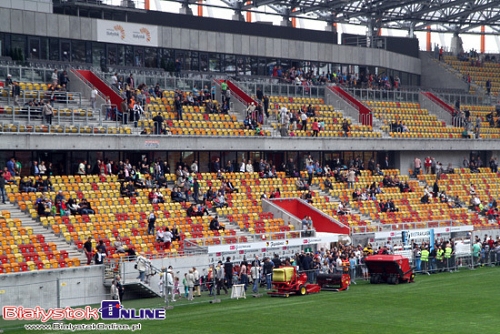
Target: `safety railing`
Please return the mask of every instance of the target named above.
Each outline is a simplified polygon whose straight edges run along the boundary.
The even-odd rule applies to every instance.
[[[305,85],[295,85],[280,83],[271,83],[263,81],[264,82],[244,81],[235,81],[239,86],[249,94],[256,97],[258,89],[260,89],[264,95],[271,96],[285,96],[321,98],[324,98],[325,90],[325,86]]]
[[[432,89],[431,91],[450,104],[453,105],[459,100],[461,105],[490,105],[491,103],[490,99],[485,99],[485,96],[480,96],[468,94],[453,92],[449,92],[444,90]]]
[[[53,113],[50,118],[46,115],[44,115],[43,106],[34,107],[30,106],[8,106],[4,108],[3,112],[1,115],[0,120],[5,126],[7,121],[13,124],[28,126],[45,125],[58,125],[70,123],[72,125],[79,123],[86,125],[93,121],[93,114],[91,109],[74,109],[57,107],[53,109]]]
[[[44,100],[59,104],[63,104],[76,107],[81,108],[82,104],[82,96],[80,92],[56,91],[54,92],[46,90],[21,90],[20,95],[17,101],[23,105],[29,103],[29,101],[35,100],[39,101]],[[8,105],[12,104],[14,100],[12,96],[12,91],[5,88],[0,88],[0,96],[5,90],[7,93],[7,97],[6,95]]]
[[[353,230],[353,234],[378,232],[382,232],[399,231],[417,229],[427,228],[427,229],[440,227],[444,227],[463,226],[464,224],[458,221],[452,220],[435,220],[437,221],[419,222],[409,222],[389,224],[379,224],[367,226],[356,226]]]
[[[401,89],[397,90],[367,89],[365,88],[349,88],[345,87],[350,93],[360,100],[392,101],[397,102],[419,102],[419,93],[420,93],[418,89],[412,90]]]
[[[14,123],[0,124],[0,133],[29,133],[57,135],[60,134],[74,134],[97,135],[128,135],[132,134],[131,128],[124,126],[110,126],[106,125],[102,126],[88,125],[82,125],[78,124],[74,125],[54,124],[41,124],[37,125],[31,124],[20,124],[20,122],[12,122]]]

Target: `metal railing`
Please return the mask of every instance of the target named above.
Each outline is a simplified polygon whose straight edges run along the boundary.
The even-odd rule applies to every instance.
[[[407,102],[419,102],[419,95],[420,91],[417,89],[413,90],[407,89],[409,90],[383,90],[360,88],[351,88],[345,87],[350,93],[360,100],[369,100],[384,101]]]
[[[435,89],[430,90],[437,95],[442,99],[452,105],[455,105],[456,101],[459,100],[461,105],[491,105],[491,99],[481,95],[474,95],[462,93],[451,92],[443,91]]]
[[[240,80],[235,82],[240,86],[240,88],[246,91],[249,95],[256,96],[258,88],[260,88],[264,95],[271,96],[279,96],[281,95],[286,96],[307,97],[320,98],[324,98],[325,90],[325,86],[313,86],[295,85],[280,83],[274,83],[262,81],[263,82],[255,81],[257,82]]]
[[[68,105],[72,105],[76,104],[76,107],[81,108],[82,106],[82,94],[79,92],[57,91],[53,92],[48,90],[21,90],[19,98],[19,102],[23,104],[23,105],[34,99],[37,100],[51,100],[53,93],[54,95],[54,103],[59,103]],[[11,96],[12,90],[4,88],[0,90],[0,95],[5,91],[7,91],[7,104],[10,105],[13,101],[13,97]]]
[[[38,125],[26,124],[21,124],[17,121],[12,124],[0,124],[0,133],[27,133],[48,134],[52,135],[57,134],[74,134],[97,135],[127,135],[132,134],[131,127],[117,126],[118,127],[103,125],[105,126],[85,125],[58,125],[48,125],[42,124]]]
[[[209,78],[203,78],[202,76],[196,77],[180,77],[180,78],[162,75],[152,74],[134,74],[135,82],[140,84],[144,83],[150,87],[154,87],[158,83],[162,90],[168,89],[173,90],[178,89],[191,91],[195,87],[199,90],[203,90],[206,85],[209,91],[216,76]],[[103,80],[111,86],[111,77],[115,74],[111,73],[100,73],[96,71]],[[226,76],[221,76],[221,78],[226,78]]]
[[[465,224],[452,220],[435,220],[437,221],[421,222],[406,222],[391,224],[379,224],[367,226],[356,226],[353,230],[353,234],[360,234],[378,232],[382,232],[399,231],[417,229],[428,228],[426,229],[441,227],[446,227],[461,226]]]
[[[35,107],[26,106],[22,107],[12,106],[4,107],[4,111],[0,120],[5,125],[9,124],[4,122],[11,122],[12,125],[37,126],[35,125],[61,125],[68,122],[72,125],[79,123],[86,125],[93,120],[92,110],[88,109],[76,110],[67,110],[67,108],[60,108],[62,107],[53,108],[53,113],[49,124],[48,117],[43,112],[43,106]],[[4,132],[11,132],[4,129]],[[25,124],[21,124],[22,121]]]
[[[29,67],[21,65],[0,65],[0,77],[5,78],[9,73],[13,81],[26,82],[51,82],[51,77],[54,72],[54,68],[39,68]],[[70,67],[68,64],[66,68]]]

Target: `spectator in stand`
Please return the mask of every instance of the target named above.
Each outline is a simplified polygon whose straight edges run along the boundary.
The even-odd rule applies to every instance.
[[[314,119],[314,121],[312,125],[312,128],[313,132],[312,137],[318,137],[319,132],[320,130],[319,123],[317,119]]]
[[[6,180],[4,176],[4,172],[0,171],[0,193],[2,197],[2,204],[6,204],[6,192],[5,188]]]
[[[493,156],[490,158],[489,165],[492,173],[497,173],[498,171],[498,167],[497,158]]]
[[[15,180],[7,167],[4,167],[3,174],[3,176],[6,182],[11,183],[15,183]]]
[[[300,114],[301,126],[301,130],[303,131],[307,131],[307,124],[308,118],[306,113],[305,112],[301,112]]]
[[[417,157],[415,157],[414,162],[414,177],[418,177],[419,174],[420,176],[421,164],[421,159]]]
[[[83,249],[87,259],[87,265],[90,265],[92,260],[93,254],[92,249],[92,238],[90,235],[87,240],[83,245]]]

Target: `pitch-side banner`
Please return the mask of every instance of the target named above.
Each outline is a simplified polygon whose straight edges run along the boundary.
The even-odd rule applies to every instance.
[[[97,20],[97,38],[99,42],[134,45],[139,45],[149,47],[158,47],[158,27],[150,25],[138,24],[121,22],[102,20]]]

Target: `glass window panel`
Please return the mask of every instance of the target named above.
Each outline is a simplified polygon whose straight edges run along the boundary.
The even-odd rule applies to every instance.
[[[139,67],[144,67],[144,48],[137,47],[135,48],[134,59],[134,66]]]
[[[175,60],[174,56],[175,56],[174,50],[168,49],[163,49],[162,52],[161,62],[160,67],[169,72],[174,72],[175,68]]]
[[[40,41],[40,59],[45,60],[49,59],[49,39],[47,38],[41,38]]]
[[[208,70],[208,54],[204,53],[200,53],[200,58],[199,56],[200,62],[200,71],[205,72],[209,71]]]
[[[256,57],[247,57],[246,62],[247,60],[247,64],[250,64],[250,67],[251,75],[257,75],[258,73],[258,61]]]
[[[225,66],[224,72],[230,74],[236,74],[236,57],[233,55],[226,55],[225,58],[224,66]]]
[[[29,49],[28,47],[29,54],[29,58],[32,59],[40,59],[40,55],[41,51],[40,48],[40,39],[38,38],[29,38]]]
[[[258,63],[258,70],[257,75],[266,75],[267,71],[266,65],[267,67],[267,62],[266,58],[259,58]]]
[[[191,52],[191,65],[190,70],[193,71],[199,71],[199,53],[197,52]]]
[[[158,56],[157,49],[153,48],[145,48],[145,66],[154,68],[158,67]]]
[[[74,62],[79,62],[83,63],[86,62],[85,42],[83,41],[71,41],[71,61]]]
[[[26,58],[26,46],[27,48],[26,40],[26,36],[16,35],[12,35],[11,40],[11,56],[13,60],[25,60]]]
[[[99,66],[101,65],[101,61],[104,59],[105,55],[105,51],[104,46],[106,46],[102,43],[92,43],[92,62],[93,66]]]
[[[116,65],[117,63],[117,49],[116,45],[107,45],[107,57],[108,65]]]
[[[61,41],[60,45],[61,55],[61,60],[64,61],[71,61],[71,45],[70,41]]]
[[[209,71],[212,72],[220,72],[221,70],[221,59],[220,54],[211,53],[209,57]]]
[[[118,61],[117,65],[125,65],[125,46],[123,45],[117,45],[116,48],[117,61]]]
[[[235,63],[237,75],[249,75],[250,73],[247,74],[246,72],[245,65],[245,57],[241,56],[237,56],[236,59],[236,65]]]
[[[125,60],[125,66],[133,66],[134,62],[134,57],[133,48],[134,47],[126,45],[124,49],[125,53],[125,57],[124,62]]]

